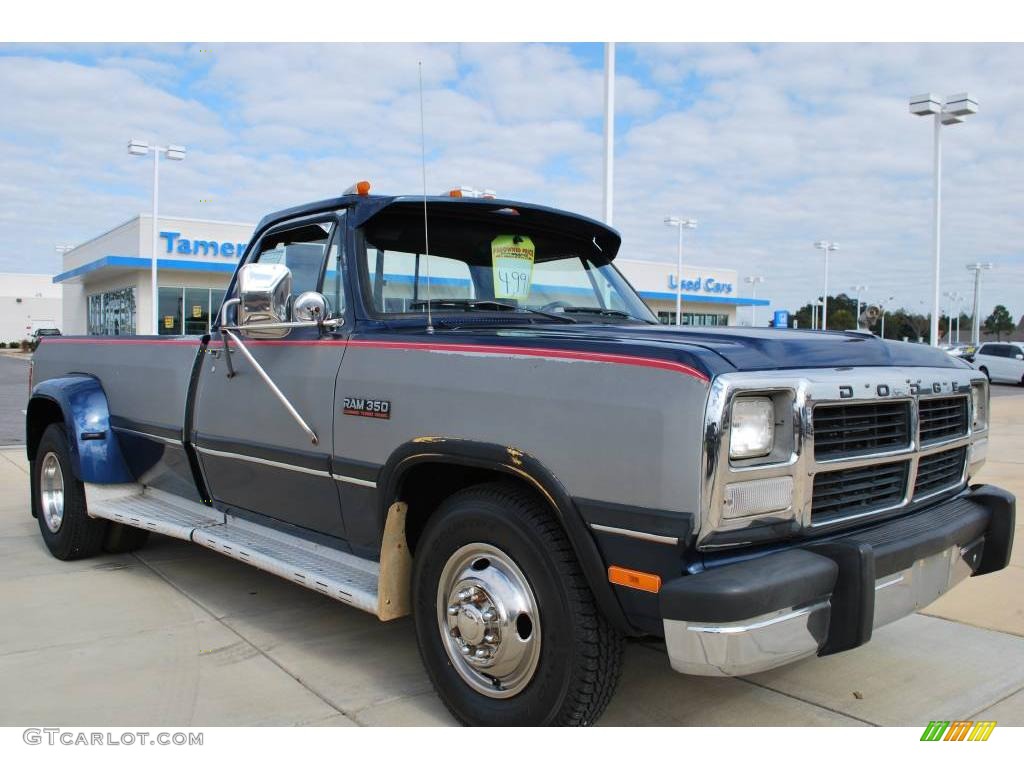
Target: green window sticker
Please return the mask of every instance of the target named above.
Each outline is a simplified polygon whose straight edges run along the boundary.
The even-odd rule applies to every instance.
[[[529,296],[532,280],[532,274],[535,258],[535,246],[530,238],[517,235],[500,235],[491,242],[494,298],[525,299]]]

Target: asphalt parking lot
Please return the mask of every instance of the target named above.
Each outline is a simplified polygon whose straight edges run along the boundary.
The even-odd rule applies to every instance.
[[[443,725],[452,723],[421,668],[409,620],[388,623],[191,544],[159,537],[138,553],[65,563],[48,556],[29,511],[27,464],[22,448],[0,448],[0,615],[4,616],[0,641],[0,725],[335,725]],[[934,719],[992,719],[1003,725],[1024,725],[1024,545],[1019,545],[1008,570],[964,583],[927,610],[877,631],[871,643],[853,651],[741,679],[692,678],[672,673],[662,649],[654,642],[630,642],[620,689],[600,725],[923,725]],[[1024,497],[1024,396],[1023,389],[998,388],[989,461],[980,480],[997,483]]]

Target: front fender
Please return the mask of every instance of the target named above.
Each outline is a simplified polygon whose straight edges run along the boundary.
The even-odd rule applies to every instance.
[[[456,438],[434,437],[418,437],[397,448],[382,469],[377,481],[382,529],[391,504],[399,500],[399,490],[406,472],[418,463],[427,462],[450,463],[496,471],[525,481],[545,498],[567,535],[599,607],[610,622],[626,634],[638,634],[629,624],[607,578],[607,567],[591,533],[566,489],[550,470],[536,458],[516,447]]]
[[[107,400],[101,384],[96,378],[84,375],[75,375],[45,380],[33,388],[27,410],[27,423],[30,436],[42,410],[48,410],[46,403],[55,405],[61,412],[68,439],[68,446],[74,475],[82,482],[105,484],[137,482],[125,461],[117,438],[110,426],[110,415]],[[40,436],[45,425],[38,429]]]

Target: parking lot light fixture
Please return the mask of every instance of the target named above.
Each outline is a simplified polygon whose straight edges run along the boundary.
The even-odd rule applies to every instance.
[[[978,102],[966,92],[947,97],[943,104],[934,94],[929,93],[911,97],[909,105],[910,113],[919,116],[932,116],[934,124],[933,153],[934,194],[933,207],[933,287],[930,338],[931,346],[937,346],[939,342],[938,338],[941,267],[941,169],[942,163],[941,140],[941,128],[945,125],[953,125],[963,122],[966,117],[978,113]]]
[[[972,321],[972,343],[976,348],[980,342],[980,319],[979,315],[980,307],[980,279],[982,271],[987,270],[991,270],[994,265],[990,262],[978,262],[966,265],[967,270],[974,272],[974,291]]]
[[[159,236],[158,213],[159,191],[159,159],[162,152],[170,160],[180,161],[185,159],[187,149],[181,145],[172,144],[165,147],[136,139],[131,139],[128,144],[128,153],[137,156],[146,156],[151,150],[153,155],[152,224],[151,228],[152,232],[151,274],[152,334],[157,335],[159,331],[158,324],[159,315],[158,298],[157,253]]]
[[[821,330],[827,330],[827,304],[829,273],[829,253],[837,251],[839,247],[837,243],[831,241],[819,240],[814,243],[814,247],[824,252],[824,284],[821,322],[820,326]]]
[[[757,285],[765,281],[765,276],[745,276],[744,281],[751,286],[751,299],[756,302],[756,295]],[[751,326],[756,327],[756,303],[751,303]]]
[[[864,291],[868,289],[868,285],[856,285],[851,287],[851,289],[855,294],[857,303],[855,317],[855,323],[854,327],[855,329],[859,327],[859,320],[861,313],[861,297]]]
[[[878,303],[881,313],[881,327],[880,338],[885,339],[885,321],[887,308],[895,298],[894,296],[890,296]]]
[[[674,216],[669,216],[664,219],[664,225],[678,227],[678,233],[677,266],[676,279],[676,326],[682,325],[681,300],[682,291],[681,286],[682,261],[683,243],[683,229],[696,229],[698,221],[694,219],[685,218]]]
[[[960,341],[960,316],[962,313],[963,302],[965,297],[958,292],[945,292],[944,294],[950,301],[952,305],[951,313],[950,328],[948,336],[953,335],[953,312],[955,312],[955,336],[952,343],[958,345]]]

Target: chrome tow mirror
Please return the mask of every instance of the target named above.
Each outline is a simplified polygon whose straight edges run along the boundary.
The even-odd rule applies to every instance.
[[[290,327],[280,325],[289,322],[288,311],[292,287],[292,273],[284,264],[268,264],[254,263],[244,265],[239,269],[237,282],[239,302],[237,312],[238,329],[245,335],[254,338],[282,338],[288,335]]]

